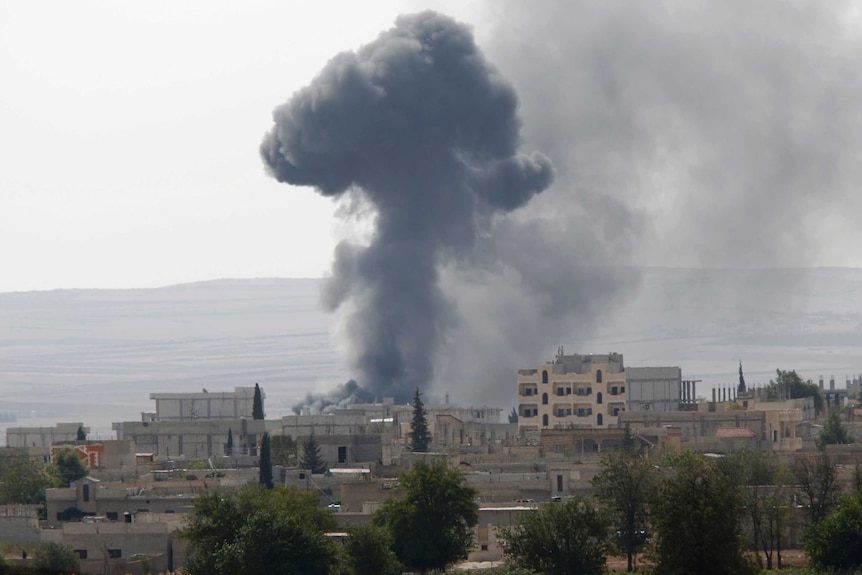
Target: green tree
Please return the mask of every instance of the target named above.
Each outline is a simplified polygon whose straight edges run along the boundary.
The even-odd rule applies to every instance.
[[[395,554],[391,549],[392,541],[387,530],[383,527],[372,525],[367,525],[351,529],[345,544],[345,553],[348,565],[353,575],[401,575],[402,567]]]
[[[790,482],[788,469],[779,460],[777,455],[773,452],[743,449],[729,454],[717,462],[719,468],[723,471],[735,488],[739,489],[741,510],[745,517],[754,549],[763,552],[767,569],[773,569],[773,555],[777,556],[777,567],[781,569],[781,545],[783,532],[791,520],[789,502],[784,485]]]
[[[233,445],[233,439],[232,430],[230,427],[225,448],[225,455],[230,456],[232,455]]]
[[[427,452],[431,441],[424,404],[421,399],[421,393],[418,386],[414,392],[413,407],[413,415],[411,423],[411,430],[409,434],[410,446],[411,451],[416,452]]]
[[[508,415],[508,423],[517,423],[518,421],[518,413],[516,407],[513,407],[511,412]]]
[[[840,492],[840,486],[837,482],[837,469],[827,454],[823,452],[817,455],[804,455],[797,457],[793,467],[793,473],[800,491],[800,499],[809,511],[809,518],[811,523],[816,523],[826,517],[837,505]]]
[[[607,556],[611,549],[609,535],[611,520],[593,501],[576,497],[562,503],[552,503],[545,505],[542,509],[521,514],[513,526],[501,526],[497,528],[497,534],[507,555],[518,567],[530,569],[543,575],[601,575],[604,571]]]
[[[776,370],[776,379],[771,381],[765,388],[767,399],[771,400],[790,399],[794,399],[808,397],[813,397],[816,411],[821,412],[824,406],[824,399],[818,385],[809,380],[805,381],[794,371],[788,371]]]
[[[371,519],[374,524],[386,528],[393,542],[393,548],[399,560],[407,567],[425,572],[431,569],[445,569],[448,565],[465,558],[472,547],[473,537],[472,528],[478,521],[477,491],[468,485],[460,472],[448,468],[445,462],[427,463],[419,460],[408,473],[401,474],[399,482],[403,498],[387,500]]]
[[[651,521],[656,539],[655,548],[655,575],[674,575],[683,573],[694,575],[730,575],[756,573],[758,568],[744,556],[739,509],[739,492],[725,474],[720,472],[715,464],[700,454],[687,451],[666,459],[662,473],[651,504]]]
[[[321,454],[320,448],[312,433],[303,444],[303,452],[300,458],[300,466],[301,468],[310,470],[312,474],[318,474],[325,473],[328,469],[328,464],[323,458]]]
[[[855,439],[841,420],[840,416],[837,411],[832,411],[825,421],[817,441],[817,445],[819,449],[824,450],[826,445],[839,444],[847,444],[854,443]]]
[[[32,566],[37,573],[61,573],[65,574],[80,573],[80,568],[78,558],[71,547],[57,543],[51,542],[43,542],[38,544],[35,550],[35,555]]]
[[[61,482],[61,486],[68,486],[70,483],[87,476],[89,472],[89,468],[80,458],[75,450],[71,447],[65,447],[54,453],[53,462]]]
[[[255,386],[253,400],[253,411],[252,416],[254,420],[263,420],[264,418],[263,402],[261,390],[259,384],[255,382]]]
[[[619,536],[619,548],[627,556],[627,570],[631,573],[634,569],[634,556],[646,540],[647,518],[647,510],[654,482],[654,469],[648,459],[632,451],[619,450],[606,455],[601,462],[601,470],[592,481],[595,496],[609,509],[614,525]]]
[[[290,435],[275,435],[270,438],[271,440],[272,460],[273,464],[284,466],[288,466],[297,460],[297,445]]]
[[[75,438],[79,441],[84,441],[87,439],[86,434],[82,425],[79,425],[78,429],[77,430],[77,438]]]
[[[252,517],[260,517],[260,512],[271,512],[281,517],[299,519],[310,531],[323,533],[335,529],[335,520],[332,513],[318,506],[318,495],[278,486],[270,490],[257,483],[252,483],[233,491],[221,491],[211,490],[200,493],[194,498],[194,512],[190,516],[182,533],[187,542],[187,558],[182,570],[188,575],[228,575],[233,572],[221,570],[231,566],[230,561],[245,552],[253,542],[243,542],[241,547],[221,553],[222,548],[235,543],[240,539],[243,528]],[[251,527],[243,533],[248,534],[255,532],[256,527]],[[285,526],[283,533],[290,529]]]
[[[235,540],[220,547],[216,553],[215,561],[219,575],[328,575],[337,555],[334,545],[324,533],[298,515],[284,515],[273,509],[258,509],[245,519],[238,532]]]
[[[816,523],[809,525],[804,536],[806,552],[813,566],[822,571],[857,572],[862,568],[862,495],[857,494],[843,498],[834,514]]]
[[[264,433],[261,443],[259,462],[259,483],[267,488],[272,489],[273,487],[273,473],[271,455],[270,437],[268,433]]]
[[[0,457],[0,504],[32,504],[45,503],[45,489],[59,484],[59,479],[51,472],[51,468],[40,462],[32,460],[23,453]]]

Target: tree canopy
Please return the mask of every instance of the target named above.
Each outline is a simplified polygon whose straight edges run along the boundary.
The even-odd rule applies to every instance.
[[[862,492],[843,498],[834,514],[808,526],[804,537],[806,551],[813,566],[823,571],[854,572],[862,568]]]
[[[321,454],[320,448],[312,432],[303,444],[303,452],[300,458],[300,467],[309,470],[313,474],[318,474],[325,473],[328,469],[328,464],[323,458]]]
[[[252,410],[253,410],[252,416],[254,420],[263,420],[264,418],[263,402],[261,390],[259,384],[255,383],[253,402]]]
[[[406,567],[423,571],[434,569],[442,570],[454,562],[466,558],[473,542],[472,528],[478,521],[477,491],[468,485],[460,471],[449,469],[445,462],[427,463],[419,460],[408,473],[401,474],[399,481],[403,497],[388,499],[372,518],[374,524],[386,528],[392,540],[394,553]]]
[[[308,573],[316,573],[317,559],[303,555],[317,555],[322,549],[320,540],[317,536],[335,528],[335,521],[331,512],[318,506],[317,495],[278,486],[270,490],[254,482],[234,491],[206,491],[196,495],[193,511],[182,534],[188,542],[186,562],[182,568],[187,575],[227,575],[237,573],[237,564],[256,553],[263,556],[272,553],[287,561],[282,571],[257,571],[277,573],[302,573],[302,569],[309,569]],[[289,561],[272,545],[288,547],[296,556]],[[299,547],[283,538],[295,535],[304,543]],[[273,533],[268,535],[260,533],[270,522],[274,522]],[[240,573],[256,573],[252,570]]]
[[[776,371],[776,379],[770,381],[766,388],[766,395],[768,400],[794,399],[808,397],[813,397],[816,411],[819,412],[824,408],[824,398],[818,385],[809,380],[805,381],[794,371],[784,371],[780,369]]]
[[[413,403],[413,415],[411,423],[411,430],[409,434],[411,452],[427,452],[431,441],[424,404],[421,399],[421,392],[417,386],[414,394]]]
[[[611,549],[609,536],[610,518],[591,500],[575,497],[563,503],[552,502],[537,510],[519,515],[514,525],[497,527],[497,534],[507,555],[519,567],[532,570],[543,575],[601,575],[604,571],[607,555]]]
[[[51,542],[42,542],[37,545],[32,567],[36,573],[80,573],[80,567],[78,558],[71,547],[59,543]]]
[[[271,452],[270,437],[268,433],[264,433],[261,442],[259,461],[259,483],[264,486],[270,489],[273,488],[273,474]]]
[[[840,416],[837,411],[832,411],[825,421],[817,441],[818,448],[824,449],[826,445],[839,444],[847,444],[854,443],[855,439],[841,420]]]
[[[56,473],[52,473],[51,468],[43,463],[31,460],[25,453],[0,457],[0,504],[36,504],[45,501],[45,489],[59,484],[59,478]]]
[[[620,549],[627,557],[627,569],[630,573],[634,568],[634,556],[646,540],[647,512],[651,491],[655,482],[654,468],[646,457],[632,451],[620,450],[606,455],[601,462],[601,470],[592,481],[595,496],[607,507],[611,514],[611,519],[619,536],[617,543]]]
[[[656,537],[655,556],[656,562],[655,575],[674,575],[682,573],[697,575],[729,575],[757,573],[756,566],[744,556],[739,510],[738,491],[725,474],[720,472],[715,464],[702,455],[691,452],[683,452],[662,462],[662,475],[651,503],[651,518]]]
[[[71,483],[88,475],[89,469],[72,447],[65,447],[54,453],[53,461],[60,478],[62,486],[67,486]]]

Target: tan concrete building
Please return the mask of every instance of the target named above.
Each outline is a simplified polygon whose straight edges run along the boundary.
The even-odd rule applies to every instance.
[[[553,362],[539,365],[536,369],[521,369],[517,374],[518,397],[519,432],[552,428],[585,427],[604,428],[617,425],[621,412],[633,409],[660,411],[676,411],[681,403],[683,385],[680,368],[676,367],[625,368],[622,354],[613,353],[601,355],[566,355],[559,353]]]

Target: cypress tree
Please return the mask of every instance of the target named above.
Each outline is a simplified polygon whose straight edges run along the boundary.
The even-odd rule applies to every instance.
[[[424,404],[421,399],[421,392],[417,386],[414,394],[413,407],[413,418],[411,422],[411,430],[409,434],[411,451],[416,452],[427,452],[430,444],[430,437]]]
[[[259,464],[259,480],[260,484],[265,486],[271,490],[273,487],[273,479],[271,455],[271,447],[269,433],[264,433],[261,442]]]
[[[255,388],[253,400],[253,412],[252,416],[254,420],[263,420],[264,418],[263,404],[261,391],[258,383],[255,383]]]
[[[85,441],[86,439],[86,434],[84,430],[82,425],[79,425],[78,429],[77,430],[77,438],[75,438],[79,441]]]
[[[318,474],[325,473],[328,468],[327,462],[322,457],[319,446],[316,441],[313,434],[313,432],[303,444],[303,453],[300,459],[300,466],[304,469],[310,470],[312,474]]]
[[[232,455],[233,443],[232,429],[230,427],[229,430],[225,452],[226,455],[230,456]]]

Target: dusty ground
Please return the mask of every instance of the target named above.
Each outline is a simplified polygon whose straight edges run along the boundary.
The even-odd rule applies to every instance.
[[[782,567],[806,567],[808,562],[804,550],[783,550],[781,554],[782,558]],[[627,567],[627,561],[625,556],[613,556],[608,558],[607,565],[607,570],[611,572],[625,572]],[[648,570],[650,565],[641,555],[637,557],[636,565],[639,570]],[[777,558],[774,554],[773,559],[773,568],[777,568]],[[764,569],[765,567],[765,559],[764,561]]]

